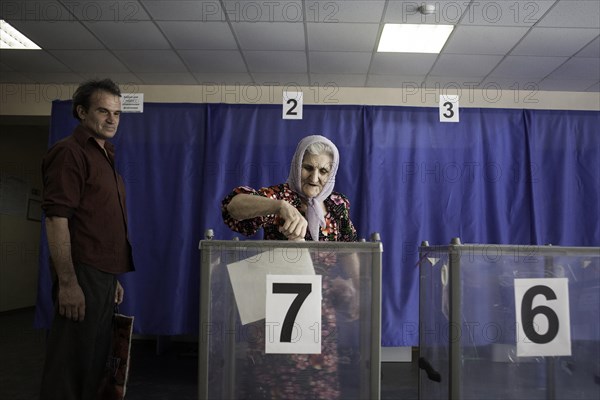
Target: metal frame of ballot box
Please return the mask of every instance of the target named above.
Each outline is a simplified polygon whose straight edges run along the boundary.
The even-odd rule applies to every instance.
[[[425,240],[419,249],[420,285],[419,398],[440,399],[528,398],[549,400],[598,398],[600,389],[600,321],[597,316],[600,305],[600,247],[575,247],[524,245],[462,244],[459,238],[453,238],[450,245],[430,246]]]
[[[373,234],[374,242],[308,242],[252,240],[212,240],[207,233],[208,240],[200,240],[201,259],[199,353],[199,399],[209,399],[218,397],[234,399],[244,376],[253,365],[243,358],[250,344],[246,330],[251,324],[243,325],[240,311],[244,304],[237,304],[231,266],[250,260],[276,256],[283,253],[291,253],[290,260],[300,251],[310,254],[310,259],[317,259],[328,254],[334,255],[334,261],[346,255],[355,255],[358,261],[359,287],[359,316],[357,320],[342,321],[339,336],[333,339],[349,341],[354,364],[345,371],[345,379],[349,379],[356,387],[350,397],[380,399],[381,300],[381,268],[383,248],[377,234]],[[255,322],[264,326],[263,319]],[[343,332],[343,327],[352,327]],[[290,263],[290,268],[298,266]],[[348,377],[349,371],[355,375]],[[322,272],[314,272],[317,276]]]

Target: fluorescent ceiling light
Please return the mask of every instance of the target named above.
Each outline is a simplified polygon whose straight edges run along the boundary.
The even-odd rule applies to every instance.
[[[453,25],[414,24],[385,24],[379,41],[378,52],[398,52],[421,53],[439,53],[443,47],[454,27]]]
[[[41,48],[5,21],[0,19],[0,49],[39,49]]]

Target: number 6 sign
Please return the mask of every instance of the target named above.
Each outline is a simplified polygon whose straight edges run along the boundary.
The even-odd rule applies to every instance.
[[[517,335],[517,356],[571,356],[571,351],[568,282],[568,278],[549,278],[545,279],[514,279]]]
[[[266,280],[267,284],[266,305],[265,340],[265,353],[294,354],[321,354],[321,279],[322,275],[267,275]]]

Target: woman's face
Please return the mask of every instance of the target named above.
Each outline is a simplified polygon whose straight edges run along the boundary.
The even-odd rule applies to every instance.
[[[314,155],[309,153],[305,153],[302,163],[301,176],[301,185],[303,193],[309,198],[315,197],[322,191],[330,176],[333,161],[331,156],[325,153]]]

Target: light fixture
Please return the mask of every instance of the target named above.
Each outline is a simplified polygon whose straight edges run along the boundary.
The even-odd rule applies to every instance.
[[[424,4],[420,6],[416,9],[422,14],[425,15],[429,15],[434,13],[436,9],[435,5],[431,4]]]
[[[397,52],[420,53],[439,53],[443,47],[454,27],[453,25],[417,24],[385,24],[379,41],[378,52]]]
[[[38,50],[41,48],[21,33],[5,21],[0,19],[0,49],[11,49]]]

